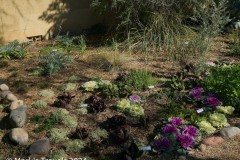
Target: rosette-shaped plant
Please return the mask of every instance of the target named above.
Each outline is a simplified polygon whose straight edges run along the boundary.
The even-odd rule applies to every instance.
[[[131,104],[130,100],[126,99],[121,99],[123,100],[118,101],[117,107],[118,111],[123,112],[129,114],[133,116],[140,116],[144,115],[144,110],[141,105],[135,104]]]
[[[178,117],[173,117],[173,118],[169,120],[169,123],[175,126],[179,126],[183,125],[183,119]]]
[[[162,137],[164,138],[157,139],[154,144],[155,148],[159,151],[166,151],[170,150],[171,146],[172,146],[171,141],[166,137]]]
[[[202,121],[197,124],[199,128],[199,130],[205,132],[206,134],[210,134],[214,133],[216,129],[211,125],[212,124],[206,121]]]
[[[197,87],[193,88],[189,93],[189,96],[193,98],[195,100],[199,100],[203,97],[202,94],[204,90],[202,87]]]
[[[141,99],[141,97],[137,95],[133,95],[129,97],[130,102],[133,103],[140,103]]]
[[[227,120],[227,119],[224,114],[218,113],[213,113],[215,114],[211,114],[209,117],[210,123],[215,127],[223,127],[228,125]]]
[[[222,113],[230,115],[234,112],[235,108],[231,106],[219,106],[218,108],[217,106],[217,111]]]
[[[208,97],[207,97],[205,101],[206,105],[207,105],[213,108],[217,108],[216,107],[221,105],[223,103],[215,97],[211,96],[210,96]]]
[[[191,136],[192,137],[197,137],[198,135],[198,129],[196,127],[192,126],[185,126],[185,128],[183,130],[183,134],[187,134]]]
[[[98,82],[94,81],[87,81],[89,82],[85,82],[82,86],[82,88],[86,91],[93,91],[98,88]]]
[[[164,134],[168,134],[177,133],[179,132],[179,129],[174,126],[170,125],[167,125],[169,126],[165,126],[162,130],[163,135]]]
[[[176,139],[179,143],[181,147],[187,150],[191,150],[193,147],[195,143],[193,137],[188,134],[180,134],[178,135],[177,135]]]

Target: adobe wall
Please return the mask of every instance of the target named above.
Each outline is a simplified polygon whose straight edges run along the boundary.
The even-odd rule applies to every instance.
[[[22,41],[26,41],[27,37],[31,37],[41,35],[48,38],[61,32],[71,31],[71,33],[79,33],[83,29],[88,28],[97,23],[101,21],[101,17],[97,16],[89,9],[91,0],[0,0],[0,39],[4,42],[8,42],[16,39]]]

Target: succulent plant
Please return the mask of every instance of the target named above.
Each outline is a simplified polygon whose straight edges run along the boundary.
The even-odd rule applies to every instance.
[[[89,108],[88,108],[90,112],[92,112],[96,113],[104,111],[106,108],[106,106],[104,100],[102,98],[95,95],[92,96],[85,100],[85,104],[86,102],[89,106]]]

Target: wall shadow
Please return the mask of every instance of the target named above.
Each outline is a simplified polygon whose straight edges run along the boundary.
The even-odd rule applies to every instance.
[[[58,35],[66,35],[67,33],[71,36],[72,35],[78,35],[86,33],[86,30],[92,26],[93,26],[98,23],[102,21],[101,20],[100,16],[96,15],[90,8],[90,6],[91,0],[53,0],[51,4],[50,3],[47,9],[47,10],[43,12],[39,19],[53,25],[49,29],[45,37],[50,39]]]

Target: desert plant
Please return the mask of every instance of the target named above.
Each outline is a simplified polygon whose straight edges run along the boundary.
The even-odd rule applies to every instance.
[[[230,105],[234,107],[235,107],[236,111],[240,111],[240,106],[239,108],[240,102],[240,76],[240,66],[236,64],[237,65],[221,66],[212,68],[209,75],[205,77],[202,83],[205,88],[210,92],[213,92],[217,94],[219,98],[223,103],[225,105]]]
[[[54,92],[53,91],[48,89],[49,90],[43,90],[39,92],[39,96],[44,97],[49,97],[50,98],[54,96]]]
[[[70,141],[64,146],[66,147],[66,151],[77,153],[79,153],[83,151],[85,149],[86,145],[84,141],[80,140],[72,140],[74,141]]]
[[[7,59],[16,58],[16,59],[23,58],[25,57],[27,53],[26,48],[28,44],[26,43],[21,43],[16,40],[12,42],[11,42],[4,46],[1,46],[0,49],[0,59],[3,58],[3,59]]]
[[[38,100],[32,105],[36,108],[45,108],[47,106],[47,102],[44,100]]]
[[[67,136],[69,132],[67,129],[62,128],[58,129],[60,128],[52,128],[49,133],[50,137],[49,137],[52,142],[57,143],[61,142],[68,139]]]
[[[46,55],[40,56],[38,57],[39,65],[40,69],[41,67],[41,71],[42,75],[49,75],[49,76],[53,75],[53,74],[58,72],[60,69],[64,68],[65,64],[73,61],[69,56],[67,57],[63,54],[52,52]]]

